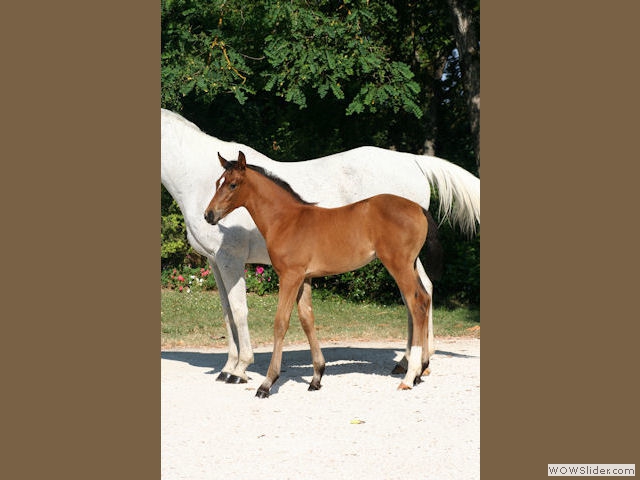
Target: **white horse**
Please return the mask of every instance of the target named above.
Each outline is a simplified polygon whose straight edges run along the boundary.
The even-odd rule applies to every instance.
[[[243,383],[247,381],[246,369],[254,360],[247,320],[248,314],[244,268],[247,263],[270,264],[265,241],[245,208],[236,209],[214,227],[205,221],[204,212],[215,191],[215,182],[222,174],[218,153],[227,158],[236,158],[241,149],[249,163],[263,167],[289,183],[305,200],[323,207],[336,207],[355,202],[378,194],[389,193],[405,197],[429,209],[431,186],[438,188],[440,212],[458,225],[463,232],[473,235],[480,220],[480,179],[458,166],[437,157],[399,152],[367,146],[312,160],[288,163],[275,161],[246,145],[222,141],[203,132],[195,125],[176,113],[161,108],[161,182],[176,201],[184,217],[188,240],[195,251],[208,258],[220,295],[229,341],[228,359],[218,379],[230,383]],[[419,260],[417,264],[421,279],[429,294],[433,296],[433,286]],[[428,311],[429,352],[434,353],[432,309]],[[412,332],[409,318],[409,335],[406,352],[401,367],[405,367],[410,351]]]

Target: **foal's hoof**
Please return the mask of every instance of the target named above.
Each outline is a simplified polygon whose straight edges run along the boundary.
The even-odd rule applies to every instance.
[[[393,369],[391,372],[391,374],[406,374],[407,370],[405,367],[398,363]]]
[[[322,385],[318,383],[318,384],[311,383],[308,388],[308,391],[315,391],[320,390],[321,386]]]
[[[238,384],[247,383],[247,380],[239,376],[231,374],[226,380],[226,383],[231,384]]]
[[[216,381],[225,382],[229,381],[228,380],[231,376],[232,375],[226,372],[221,372],[216,379]]]
[[[420,378],[419,376],[414,379],[413,384],[415,386],[421,383],[422,383],[422,381],[421,376]]]
[[[258,389],[255,396],[259,398],[268,398],[269,396],[269,391],[267,390]]]
[[[401,382],[397,389],[400,390],[409,390],[412,388],[408,386],[403,382]]]

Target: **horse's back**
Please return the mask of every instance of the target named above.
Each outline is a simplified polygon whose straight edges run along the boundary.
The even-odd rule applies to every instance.
[[[421,248],[426,239],[428,228],[427,212],[418,204],[405,198],[391,194],[380,194],[345,206],[332,209],[325,209],[317,207],[309,207],[319,214],[314,221],[323,223],[329,237],[340,238],[342,244],[361,242],[370,245],[375,249],[375,244],[388,243],[390,238],[398,239],[402,238],[405,245],[412,250]]]
[[[428,224],[427,211],[420,205],[403,197],[391,194],[380,194],[365,200],[370,202],[372,206],[372,212],[377,217],[376,220],[385,225],[396,225],[400,228],[407,229],[418,235],[424,230],[425,239],[428,228]]]

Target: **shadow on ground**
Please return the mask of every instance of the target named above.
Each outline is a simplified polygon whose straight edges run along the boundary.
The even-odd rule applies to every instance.
[[[326,364],[325,375],[336,375],[352,373],[359,373],[388,376],[395,366],[403,349],[360,347],[327,347],[322,349]],[[313,375],[310,352],[308,347],[301,347],[297,349],[283,351],[283,358],[280,378],[274,387],[290,380],[301,383],[308,383],[303,377],[309,377]],[[209,368],[213,370],[205,371],[207,375],[218,375],[227,360],[227,352],[222,352],[162,351],[161,359],[184,362],[196,367]],[[271,352],[260,352],[254,354],[254,364],[250,366],[248,374],[250,378],[253,370],[265,376],[271,357]],[[447,351],[437,350],[435,356],[445,356],[461,358],[476,358],[475,356],[456,353]]]

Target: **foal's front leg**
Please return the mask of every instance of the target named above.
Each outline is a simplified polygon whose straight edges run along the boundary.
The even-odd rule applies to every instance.
[[[262,384],[256,392],[256,396],[260,398],[268,398],[271,387],[280,376],[283,344],[284,337],[289,326],[291,313],[303,280],[303,276],[284,276],[280,275],[280,280],[278,304],[274,325],[274,344],[273,351],[266,377]]]

